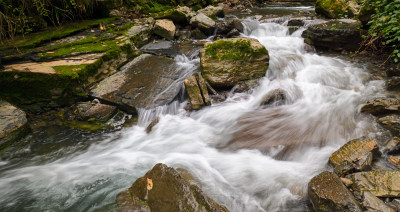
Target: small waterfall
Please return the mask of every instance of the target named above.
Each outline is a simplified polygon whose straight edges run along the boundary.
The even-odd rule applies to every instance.
[[[92,144],[87,148],[79,149],[70,154],[49,160],[39,156],[32,158],[21,164],[14,161],[0,161],[0,211],[86,211],[111,210],[117,194],[128,187],[138,178],[142,176],[157,163],[164,163],[172,167],[186,169],[198,180],[204,192],[233,212],[254,211],[306,211],[307,184],[312,177],[324,170],[330,155],[349,139],[364,135],[377,133],[372,119],[359,113],[360,104],[383,91],[383,81],[364,81],[368,75],[365,69],[342,59],[317,55],[304,41],[298,32],[289,36],[287,25],[282,21],[265,23],[246,19],[244,36],[258,39],[268,49],[270,56],[270,66],[266,76],[260,80],[260,85],[248,93],[232,94],[227,100],[188,114],[183,108],[184,98],[180,97],[169,105],[147,110],[139,109],[139,125],[90,139]],[[199,58],[189,58],[178,55],[175,59],[178,68],[182,69],[182,76],[172,85],[182,89],[182,80],[199,68]],[[286,91],[289,99],[285,104],[272,107],[259,106],[262,98],[271,91],[278,88]],[[158,115],[161,119],[151,133],[147,134],[145,130],[146,125]],[[238,148],[230,148],[233,143]]]

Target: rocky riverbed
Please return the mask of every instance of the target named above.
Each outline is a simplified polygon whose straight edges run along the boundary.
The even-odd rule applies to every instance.
[[[286,1],[272,7],[262,8],[255,1],[226,1],[198,10],[182,6],[141,18],[123,16],[116,10],[111,18],[87,21],[60,29],[59,34],[38,33],[19,43],[20,50],[5,46],[1,55],[3,68],[0,72],[0,185],[1,210],[32,210],[202,211],[302,211],[312,209],[316,211],[400,211],[400,159],[398,79],[399,66],[379,66],[381,61],[371,59],[368,52],[351,57],[362,41],[364,16],[360,3],[342,6],[343,13],[326,7],[318,0],[314,8],[309,6],[293,7],[310,3]]]

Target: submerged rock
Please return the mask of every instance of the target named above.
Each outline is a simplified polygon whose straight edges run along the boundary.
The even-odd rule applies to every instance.
[[[326,48],[336,50],[357,50],[359,47],[362,40],[361,33],[361,22],[356,20],[348,19],[339,19],[337,20],[333,20],[323,23],[315,25],[310,26],[303,32],[302,36],[307,44],[314,45],[315,47]]]
[[[388,141],[384,146],[383,152],[384,150],[384,152],[389,154],[398,153],[400,152],[400,138],[396,137],[394,137]]]
[[[390,131],[393,135],[398,136],[400,133],[400,119],[399,115],[395,114],[391,114],[393,115],[388,115],[380,118],[376,121],[380,124],[386,129]]]
[[[285,90],[279,89],[274,89],[266,94],[263,98],[261,102],[261,105],[269,105],[273,104],[276,105],[280,105],[284,103],[287,99],[287,94]]]
[[[219,211],[224,212],[228,211],[225,207],[218,204],[201,191],[199,187],[189,182],[179,173],[174,169],[162,164],[157,164],[148,172],[142,177],[136,180],[130,188],[126,191],[121,192],[117,197],[117,211],[155,211],[159,212],[182,211],[211,211],[215,212]],[[151,189],[147,189],[148,182],[149,178],[152,182]]]
[[[161,118],[157,117],[155,119],[151,121],[151,122],[146,128],[146,133],[150,133],[157,124],[159,123],[160,119]]]
[[[200,29],[203,32],[207,35],[211,35],[213,34],[215,29],[216,29],[216,22],[207,16],[201,13],[197,15],[191,18],[190,23],[193,26]]]
[[[29,130],[28,121],[25,112],[7,102],[0,100],[0,151],[5,148],[13,142],[20,138],[24,137]]]
[[[390,163],[398,169],[400,169],[400,156],[391,156],[387,159],[389,163]]]
[[[378,154],[378,148],[377,144],[373,139],[369,138],[361,138],[359,139],[355,139],[348,142],[330,156],[329,161],[334,167],[337,174],[341,175],[348,172],[352,171],[353,169],[360,170],[368,170],[372,164],[373,156]]]
[[[202,76],[214,87],[221,88],[230,88],[242,81],[259,78],[265,76],[269,63],[269,56],[268,52],[262,44],[258,40],[251,38],[234,38],[221,40],[211,43],[207,43],[204,48],[200,51],[201,57]]]
[[[309,199],[315,211],[345,211],[360,212],[362,211],[358,203],[354,197],[351,193],[343,184],[337,175],[333,174],[335,173],[325,171],[314,177],[310,182],[308,186],[308,191]]]
[[[392,170],[376,170],[378,171],[361,172],[355,173],[348,176],[353,182],[351,187],[357,195],[362,196],[365,192],[369,192],[378,197],[400,197],[400,171]]]
[[[95,88],[90,91],[91,96],[107,102],[111,102],[128,112],[132,113],[136,113],[136,108],[151,108],[167,104],[172,102],[179,92],[180,86],[179,80],[181,75],[184,74],[184,70],[178,69],[174,62],[174,60],[166,57],[143,54],[121,68],[121,71],[101,81]]]
[[[197,46],[190,42],[179,42],[181,43],[170,41],[156,40],[156,41],[148,43],[141,48],[139,49],[144,52],[157,55],[162,55],[173,58],[174,57],[178,55],[182,55],[182,54],[188,57],[195,55],[197,55],[199,51],[201,48]]]
[[[174,24],[171,20],[166,19],[162,19],[160,20],[156,20],[154,27],[154,33],[168,40],[173,40],[175,35],[175,32],[176,28]]]
[[[391,113],[398,113],[399,111],[400,104],[400,100],[396,98],[379,98],[377,99],[369,100],[366,104],[362,106],[361,111],[363,113],[368,113],[376,116],[377,115],[381,115]]]

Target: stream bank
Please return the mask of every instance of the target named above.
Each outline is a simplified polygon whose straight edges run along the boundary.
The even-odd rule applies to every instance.
[[[66,129],[50,132],[51,128],[29,136],[22,140],[22,148],[9,152],[5,160],[1,161],[2,185],[8,193],[1,198],[8,202],[6,209],[24,210],[30,202],[32,207],[65,210],[105,210],[113,208],[117,194],[130,186],[133,180],[141,177],[157,163],[162,162],[174,168],[183,168],[193,175],[194,180],[211,198],[231,211],[303,211],[307,209],[307,184],[316,175],[331,168],[326,165],[331,155],[348,141],[367,135],[376,136],[377,145],[383,146],[385,141],[392,140],[390,135],[376,124],[373,117],[359,113],[359,108],[370,99],[387,95],[379,75],[370,77],[375,71],[363,61],[352,61],[340,53],[323,53],[329,56],[320,56],[300,37],[305,28],[300,27],[289,35],[288,21],[292,19],[304,19],[306,23],[315,21],[297,14],[313,13],[313,8],[265,8],[239,12],[243,26],[241,37],[255,38],[267,48],[270,59],[266,76],[258,80],[243,93],[217,90],[221,95],[225,95],[226,101],[214,99],[211,106],[204,105],[200,111],[187,109],[188,101],[183,91],[183,80],[195,73],[201,63],[201,59],[188,53],[171,53],[148,47],[144,48],[152,55],[141,54],[135,62],[127,65],[116,73],[138,72],[134,64],[138,61],[150,66],[161,60],[183,73],[179,77],[163,74],[162,78],[178,81],[177,87],[172,86],[176,98],[168,105],[138,109],[139,117],[138,124],[121,130],[92,133]],[[350,174],[350,179],[370,176],[351,166],[344,174]],[[373,153],[374,169],[387,169],[387,163]],[[148,135],[144,128],[158,115],[158,123],[154,124]],[[120,100],[119,108],[129,113],[130,108],[120,107],[130,101]],[[100,103],[96,101],[84,105],[110,104],[112,99]],[[153,44],[167,44],[157,38]],[[289,13],[288,17],[278,17],[281,12]],[[232,141],[242,144],[238,149]],[[199,42],[197,52],[205,42]],[[201,80],[197,77],[194,81],[200,84]],[[144,25],[150,24],[146,19]],[[30,182],[28,187],[24,180]],[[110,83],[117,86],[121,83]]]

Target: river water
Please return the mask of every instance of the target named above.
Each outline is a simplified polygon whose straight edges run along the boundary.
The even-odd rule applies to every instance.
[[[366,135],[373,136],[377,131],[371,119],[359,113],[360,106],[368,99],[378,95],[383,91],[383,81],[368,81],[369,75],[364,66],[335,57],[321,56],[306,45],[301,37],[302,28],[289,36],[287,19],[281,17],[262,23],[253,19],[243,19],[246,30],[242,36],[256,38],[268,49],[271,59],[267,76],[261,79],[259,86],[247,93],[231,94],[226,101],[214,104],[199,111],[188,114],[184,109],[187,102],[175,102],[171,105],[151,111],[140,110],[139,125],[108,133],[83,134],[65,130],[36,142],[45,145],[49,143],[55,144],[62,140],[68,142],[69,146],[21,157],[0,161],[0,211],[107,211],[113,208],[116,195],[121,191],[128,188],[136,179],[142,176],[157,163],[163,163],[175,168],[184,168],[192,173],[205,192],[217,202],[223,204],[231,211],[307,211],[306,197],[308,181],[315,175],[328,168],[327,163],[330,154],[350,139]],[[263,96],[276,87],[285,90],[288,97],[285,104],[267,107],[259,105]],[[199,58],[176,57],[177,64],[192,72],[199,63]],[[145,125],[154,117],[153,113],[160,115],[160,121],[149,135],[145,133]],[[233,142],[247,132],[253,135],[247,140],[241,141],[240,148],[232,148]],[[277,157],[284,148],[281,144],[296,143],[286,152],[284,157]],[[20,151],[35,152],[36,145],[32,144]],[[274,146],[259,152],[258,147],[270,146],[271,141]]]

